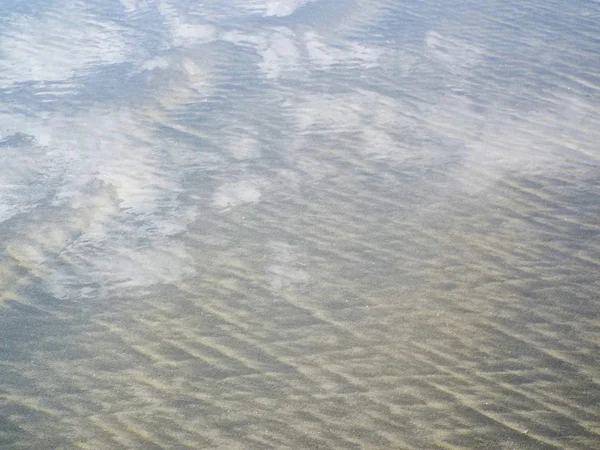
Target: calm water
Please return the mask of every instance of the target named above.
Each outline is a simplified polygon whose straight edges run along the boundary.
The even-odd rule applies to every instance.
[[[501,449],[600,448],[600,4],[596,1],[520,1],[235,0],[3,1],[0,9],[0,449],[359,449]]]

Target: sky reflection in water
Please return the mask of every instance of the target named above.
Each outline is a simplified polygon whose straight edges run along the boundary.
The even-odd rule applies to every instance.
[[[0,23],[0,307],[0,447],[13,449],[112,448],[592,448],[600,445],[600,322],[600,183],[600,60],[598,53],[600,5],[588,1],[519,3],[286,0],[207,2],[122,0],[118,2],[7,2]]]

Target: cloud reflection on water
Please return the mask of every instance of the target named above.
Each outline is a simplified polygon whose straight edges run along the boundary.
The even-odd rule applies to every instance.
[[[597,8],[580,4],[443,5],[438,2],[259,0],[245,2],[137,1],[106,4],[56,1],[29,13],[9,13],[0,25],[0,302],[4,302],[0,337],[23,358],[5,358],[2,390],[12,393],[3,414],[29,431],[24,443],[46,445],[43,434],[55,437],[57,447],[71,444],[120,448],[204,443],[206,447],[381,448],[477,447],[501,435],[508,446],[567,445],[576,433],[583,447],[599,440],[593,419],[598,403],[581,404],[580,394],[596,395],[597,290],[599,134],[597,32],[590,19]]]

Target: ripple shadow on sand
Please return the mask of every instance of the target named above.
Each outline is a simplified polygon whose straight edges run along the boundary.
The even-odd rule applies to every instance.
[[[599,72],[595,5],[571,4],[440,5],[433,1],[402,5],[390,1],[340,2],[334,12],[327,1],[177,2],[122,1],[111,5],[54,2],[35,11],[16,5],[0,27],[0,94],[5,100],[0,119],[0,447],[8,449],[413,448],[590,449],[600,445],[600,291]]]

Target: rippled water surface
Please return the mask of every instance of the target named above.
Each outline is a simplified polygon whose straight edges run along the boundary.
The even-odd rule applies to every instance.
[[[359,449],[484,449],[600,448],[600,3],[594,1],[229,0],[3,1],[0,11],[0,449]]]

